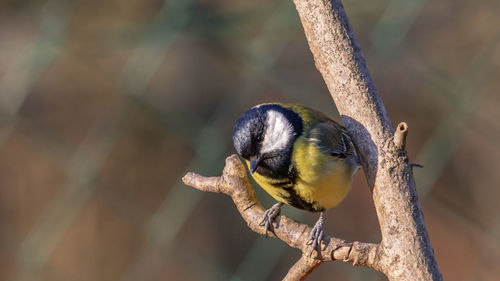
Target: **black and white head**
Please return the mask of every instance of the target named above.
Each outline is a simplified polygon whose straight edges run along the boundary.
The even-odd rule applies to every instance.
[[[256,171],[261,174],[272,177],[279,178],[289,173],[291,161],[291,155],[294,141],[302,132],[302,121],[298,114],[289,109],[277,104],[263,104],[255,107],[247,111],[238,119],[234,128],[233,137],[234,146],[238,154],[245,159],[250,161],[250,170],[253,174]]]

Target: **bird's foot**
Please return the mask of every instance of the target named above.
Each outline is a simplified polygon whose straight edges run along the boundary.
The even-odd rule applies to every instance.
[[[270,208],[265,211],[262,221],[258,224],[261,226],[265,226],[265,235],[268,236],[268,231],[270,231],[274,233],[273,228],[273,223],[278,215],[280,214],[280,210],[283,203],[279,202],[275,204]]]
[[[321,213],[320,217],[314,226],[311,232],[309,238],[309,242],[308,240],[307,245],[311,245],[311,250],[309,254],[310,257],[315,249],[319,253],[321,250],[321,242],[323,242],[324,246],[323,250],[326,249],[327,245],[327,241],[325,241],[325,236],[323,230],[323,213]]]

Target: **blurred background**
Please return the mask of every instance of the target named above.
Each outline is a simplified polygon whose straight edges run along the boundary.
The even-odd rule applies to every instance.
[[[234,152],[231,142],[232,125],[238,116],[255,104],[272,101],[301,103],[322,111],[339,121],[335,106],[313,62],[293,3],[289,0],[262,1],[226,0],[69,0],[0,0],[0,280],[94,281],[175,280],[280,280],[300,255],[276,239],[267,239],[249,231],[227,196],[203,193],[183,185],[179,180],[188,170],[207,175],[219,175],[225,158]],[[344,5],[366,57],[368,66],[394,124],[406,120],[410,128],[408,149],[411,160],[426,167],[414,171],[429,233],[441,271],[447,280],[498,280],[500,273],[500,175],[498,171],[500,131],[500,67],[500,1],[436,0],[344,0]],[[326,212],[326,233],[346,239],[378,242],[380,235],[373,205],[363,172],[357,173],[352,191],[341,205]],[[380,273],[340,262],[322,264],[311,276],[309,280],[386,280]],[[286,206],[282,213],[311,225],[318,217]],[[257,187],[258,196],[267,208],[274,202]]]

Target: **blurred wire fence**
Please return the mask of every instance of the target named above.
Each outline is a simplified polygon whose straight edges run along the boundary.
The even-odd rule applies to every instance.
[[[0,1],[0,248],[0,280],[245,280],[279,280],[300,255],[277,240],[260,237],[248,230],[228,198],[196,191],[181,184],[182,174],[191,170],[208,175],[219,175],[226,156],[232,153],[231,132],[234,120],[250,106],[269,101],[302,103],[340,119],[314,64],[292,1],[91,1],[46,1]],[[426,167],[414,172],[433,246],[445,280],[498,280],[500,259],[500,220],[498,203],[500,178],[495,158],[500,155],[499,96],[500,26],[498,1],[407,0],[343,1],[367,58],[369,67],[394,123],[404,120],[410,124],[409,151],[412,160]],[[349,240],[377,241],[379,234],[374,208],[362,173],[358,173],[352,192],[340,206],[328,212],[327,232]],[[325,264],[312,274],[311,280],[385,280],[380,273],[339,263]],[[284,213],[309,224],[315,216],[285,207]],[[258,195],[267,207],[273,201],[257,188]]]

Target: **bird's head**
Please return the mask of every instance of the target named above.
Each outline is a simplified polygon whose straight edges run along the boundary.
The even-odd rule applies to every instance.
[[[291,110],[277,104],[263,104],[255,107],[247,111],[238,119],[234,128],[233,137],[234,147],[239,155],[250,162],[250,170],[253,174],[256,171],[261,174],[269,176],[279,176],[288,173],[291,161],[291,156],[293,144],[295,140],[302,132],[302,121],[298,114]]]

